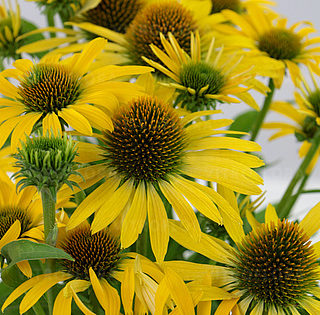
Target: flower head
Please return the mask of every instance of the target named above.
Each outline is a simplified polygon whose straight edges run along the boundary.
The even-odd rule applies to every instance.
[[[251,59],[252,63],[256,65],[257,73],[266,76],[273,77],[277,89],[281,86],[286,69],[288,70],[294,83],[297,84],[300,75],[299,64],[303,64],[308,65],[311,61],[316,60],[319,55],[318,48],[309,47],[315,44],[319,43],[319,39],[309,39],[308,35],[315,31],[310,23],[299,22],[287,28],[287,19],[283,18],[272,12],[264,12],[260,7],[248,7],[247,14],[240,15],[233,11],[229,10],[223,11],[223,15],[239,28],[228,25],[218,25],[219,32],[229,35],[220,37],[221,41],[230,47],[236,49],[243,48]],[[301,29],[297,31],[297,27],[304,25]]]
[[[268,140],[273,140],[288,135],[293,134],[296,136],[297,140],[302,142],[299,152],[300,157],[304,157],[309,150],[312,143],[316,137],[319,137],[320,123],[320,97],[319,78],[314,75],[314,72],[318,71],[316,67],[313,67],[309,72],[314,86],[312,87],[303,76],[298,84],[298,91],[294,92],[295,104],[290,104],[292,103],[276,101],[271,104],[271,110],[272,110],[290,119],[293,123],[281,122],[268,122],[264,123],[263,128],[277,130]],[[320,152],[320,150],[318,149],[309,166],[307,172],[310,173],[317,162]]]
[[[176,104],[193,112],[195,111],[215,108],[217,102],[235,102],[239,103],[243,100],[256,109],[260,108],[248,92],[248,88],[239,85],[252,86],[265,94],[268,89],[255,79],[252,65],[240,57],[231,56],[224,52],[224,47],[214,47],[214,38],[212,41],[207,56],[204,58],[202,54],[199,33],[191,34],[191,52],[188,54],[179,44],[173,34],[168,33],[169,41],[160,33],[161,41],[164,51],[152,44],[151,48],[155,56],[151,58],[142,57],[145,61],[175,81],[174,83],[165,83],[165,84],[176,88],[178,93]],[[159,62],[154,61],[155,57],[159,58]],[[230,94],[235,96],[239,99],[229,96]]]
[[[90,231],[90,225],[86,222],[69,233],[62,230],[58,232],[63,232],[59,239],[58,246],[73,257],[75,261],[60,260],[58,264],[60,271],[53,273],[38,275],[26,281],[9,296],[2,307],[3,310],[22,294],[26,293],[20,304],[20,313],[24,313],[36,303],[46,291],[55,285],[60,286],[60,291],[56,297],[54,303],[53,314],[62,314],[71,315],[71,304],[73,299],[81,311],[87,314],[94,314],[87,307],[78,293],[83,292],[82,296],[88,294],[88,288],[92,289],[103,310],[108,314],[119,314],[121,303],[126,314],[133,313],[133,309],[140,308],[144,313],[155,312],[155,295],[160,282],[164,279],[175,283],[179,283],[180,289],[187,305],[188,314],[193,314],[193,305],[191,295],[181,278],[173,272],[164,272],[161,268],[144,257],[133,253],[126,253],[121,251],[117,236],[112,229],[104,229],[92,235]],[[160,296],[159,301],[161,305],[173,305],[175,296],[169,299]],[[118,291],[114,286],[121,282],[121,301]],[[183,302],[179,300],[177,304]]]
[[[229,132],[215,129],[230,124],[230,120],[221,119],[194,122],[200,116],[218,113],[220,111],[208,111],[179,117],[178,112],[155,96],[147,96],[131,100],[128,104],[120,109],[113,117],[114,132],[103,132],[99,139],[104,143],[101,147],[91,144],[79,143],[79,160],[82,156],[86,161],[100,160],[101,164],[96,165],[90,176],[85,176],[89,181],[95,178],[100,179],[104,174],[106,181],[83,201],[71,217],[67,227],[73,229],[94,212],[96,212],[92,227],[94,233],[98,232],[117,218],[123,216],[123,222],[121,236],[121,246],[126,248],[136,241],[143,228],[147,215],[149,223],[151,243],[157,260],[163,260],[168,245],[168,221],[162,198],[166,198],[192,236],[198,240],[200,229],[198,222],[190,203],[206,216],[221,224],[221,215],[215,205],[221,206],[236,221],[240,219],[224,199],[212,189],[195,182],[191,178],[195,178],[222,183],[230,188],[245,194],[252,193],[259,194],[260,190],[256,185],[262,183],[261,179],[250,167],[258,167],[263,164],[259,159],[234,150],[254,151],[260,149],[256,143],[217,135]],[[86,151],[91,152],[91,157],[87,156]]]
[[[69,126],[84,134],[91,135],[93,126],[112,130],[112,124],[109,114],[117,108],[119,102],[141,94],[141,89],[134,84],[123,82],[111,82],[112,79],[132,73],[138,74],[150,71],[150,68],[142,67],[121,68],[114,66],[108,66],[94,70],[88,73],[90,67],[94,59],[105,46],[105,39],[99,38],[89,43],[83,51],[65,60],[60,61],[58,56],[43,58],[39,64],[34,65],[31,60],[23,59],[17,60],[13,65],[17,68],[3,71],[0,76],[1,92],[11,99],[2,99],[1,104],[6,106],[0,109],[1,118],[0,123],[0,148],[12,131],[12,137],[11,144],[14,149],[19,143],[20,139],[42,125],[44,134],[53,132],[61,135],[64,127]],[[12,77],[18,81],[17,88],[5,78]],[[122,93],[126,87],[128,91]]]
[[[259,314],[270,314],[283,313],[298,314],[298,310],[304,309],[311,314],[317,314],[320,305],[317,299],[318,293],[317,283],[320,277],[318,266],[319,255],[309,239],[319,228],[320,224],[314,224],[318,219],[319,208],[320,204],[316,204],[300,223],[296,223],[279,219],[274,208],[270,205],[266,209],[265,223],[259,223],[252,217],[248,218],[253,230],[250,234],[245,235],[242,227],[235,224],[228,226],[227,230],[237,245],[236,249],[204,233],[199,245],[192,241],[187,232],[183,230],[180,223],[172,221],[170,225],[170,235],[178,242],[187,248],[198,252],[222,264],[221,271],[223,277],[219,280],[220,286],[238,296],[232,301],[222,301],[217,310],[226,314],[231,311],[244,313],[248,311]],[[213,245],[208,247],[209,242]]]

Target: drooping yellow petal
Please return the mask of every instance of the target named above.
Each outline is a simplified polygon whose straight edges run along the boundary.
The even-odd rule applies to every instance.
[[[62,314],[67,315],[71,315],[71,309],[72,297],[66,297],[64,296],[64,292],[62,289],[57,296],[54,303],[53,311],[53,315],[60,315]]]
[[[146,196],[147,198],[147,193],[143,182],[140,182],[135,191],[134,197],[131,205],[126,215],[122,225],[121,236],[121,245],[123,248],[127,248],[136,241],[140,233],[142,232],[146,218],[147,210],[147,203]]]
[[[20,96],[18,94],[18,90],[15,86],[2,76],[0,76],[0,93],[11,98],[16,99]]]
[[[90,267],[89,271],[90,279],[93,289],[98,300],[101,305],[105,311],[106,314],[114,315],[118,315],[120,310],[120,300],[118,295],[117,290],[110,286],[110,285],[107,281],[103,279],[99,280],[96,275],[92,268]]]
[[[194,308],[192,298],[188,289],[183,281],[174,271],[169,268],[168,267],[165,271],[165,275],[164,280],[165,281],[171,296],[182,313],[182,314],[186,314],[190,315],[195,314],[194,312]]]
[[[162,280],[159,285],[156,292],[155,299],[155,315],[163,315],[163,311],[167,301],[169,297],[169,291],[167,286],[167,282],[164,280]]]
[[[135,284],[133,267],[131,266],[130,268],[130,266],[124,269],[123,280],[121,284],[121,298],[125,313],[126,314],[131,315],[133,314],[132,310],[134,294]]]
[[[30,265],[28,261],[26,260],[22,261],[21,261],[17,263],[17,265],[19,269],[27,278],[31,278],[32,276],[32,270]]]
[[[183,195],[176,190],[171,184],[164,181],[159,182],[159,186],[162,192],[166,198],[172,206],[184,226],[190,234],[194,240],[199,241],[201,236],[201,230],[194,211],[190,205],[186,200]]]
[[[56,284],[61,281],[64,281],[72,277],[72,276],[66,273],[62,272],[57,272],[48,275],[37,282],[28,292],[22,300],[20,304],[20,313],[23,313],[30,309],[41,297],[43,294]]]
[[[81,133],[85,135],[91,135],[92,133],[92,129],[90,124],[86,118],[82,115],[71,108],[63,108],[62,110],[58,112],[58,116],[64,119],[69,126],[70,126]]]
[[[116,190],[115,190],[110,198],[106,200],[104,204],[102,204],[100,209],[96,214],[91,227],[92,233],[96,233],[109,225],[123,210],[132,194],[134,190],[133,183],[129,180],[124,183]]]
[[[219,304],[219,305],[215,313],[215,315],[225,315],[230,313],[230,312],[237,302],[238,302],[239,298],[236,299],[224,300]]]
[[[81,203],[78,207],[73,213],[68,222],[67,229],[70,230],[74,228],[84,221],[93,213],[100,208],[103,203],[107,200],[119,185],[120,180],[115,180],[114,178],[110,178],[87,197]]]
[[[308,237],[310,237],[316,233],[319,230],[320,226],[320,202],[319,202],[311,209],[299,224],[300,228],[306,233]]]
[[[11,139],[11,144],[12,150],[15,150],[18,145],[20,144],[20,140],[24,142],[25,140],[25,136],[29,136],[32,131],[33,128],[36,123],[40,118],[42,115],[42,113],[32,112],[20,117],[20,121],[13,131]]]
[[[3,246],[4,246],[12,241],[16,240],[19,236],[21,231],[21,224],[19,220],[16,220],[10,227],[7,231],[3,236],[0,241],[0,250],[1,250]]]
[[[148,185],[147,189],[148,191],[148,220],[149,224],[150,238],[151,246],[157,260],[158,261],[163,261],[167,250],[169,239],[169,235],[168,220],[166,211],[162,201],[160,197],[153,186],[154,185]]]
[[[113,126],[111,118],[104,112],[98,108],[91,105],[79,105],[71,107],[78,112],[89,120],[92,124],[97,125],[100,129],[104,130],[108,130],[112,131],[113,130]]]
[[[48,113],[44,118],[42,122],[43,129],[43,133],[45,136],[48,132],[49,136],[52,133],[56,136],[60,134],[61,136],[62,134],[61,124],[57,115],[53,112],[52,113]]]

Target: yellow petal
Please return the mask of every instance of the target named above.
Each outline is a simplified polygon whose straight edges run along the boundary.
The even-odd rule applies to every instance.
[[[134,191],[133,183],[131,181],[127,181],[121,185],[118,189],[114,191],[110,199],[106,200],[105,205],[104,203],[96,214],[91,227],[92,233],[96,233],[109,225],[123,210]]]
[[[166,199],[167,199],[172,206],[184,226],[190,234],[190,235],[194,240],[199,241],[201,236],[201,230],[194,211],[190,205],[186,200],[183,195],[178,192],[172,185],[164,181],[159,182],[159,186]]]
[[[26,260],[22,261],[21,261],[17,263],[17,265],[20,270],[27,278],[31,278],[32,276],[32,270],[30,265],[28,261]]]
[[[126,248],[133,244],[137,239],[140,233],[142,232],[146,218],[147,210],[147,205],[145,184],[142,181],[137,187],[135,191],[134,197],[129,209],[125,216],[122,226],[121,235],[121,247]]]
[[[168,220],[166,211],[162,201],[155,189],[152,185],[148,185],[148,217],[150,237],[151,246],[157,260],[158,261],[163,261],[166,253],[169,241],[169,235]]]
[[[21,225],[19,220],[16,220],[10,227],[1,239],[0,242],[0,250],[4,246],[12,241],[16,240],[19,236],[21,231]]]
[[[30,309],[41,297],[43,294],[56,284],[61,281],[67,280],[68,279],[72,277],[72,276],[63,272],[57,272],[48,275],[42,279],[37,282],[28,292],[22,300],[20,304],[20,313],[23,313]]]
[[[124,269],[123,280],[121,284],[121,298],[125,313],[126,314],[131,315],[133,314],[132,309],[135,287],[134,272],[133,267],[128,267]]]
[[[52,132],[56,136],[60,134],[61,135],[62,135],[62,131],[60,122],[58,117],[53,111],[52,113],[48,113],[44,118],[42,122],[43,129],[43,133],[45,136],[48,132],[49,136]]]
[[[120,181],[121,180],[115,180],[111,178],[104,183],[95,190],[88,196],[81,203],[78,207],[73,213],[68,223],[67,228],[69,230],[73,229],[84,221],[93,213],[98,210],[101,206],[111,195],[118,186]]]
[[[237,302],[238,302],[239,298],[236,299],[224,300],[219,304],[219,305],[215,313],[215,315],[225,315],[230,313],[230,312]]]
[[[66,315],[71,315],[71,309],[72,297],[65,297],[62,289],[57,296],[54,303],[53,311],[53,315],[59,315],[63,314]]]
[[[102,50],[104,49],[107,42],[105,39],[101,38],[97,38],[88,43],[87,47],[80,53],[79,58],[78,58],[76,63],[73,65],[72,70],[76,72],[80,75],[84,75],[88,70],[90,66],[93,61]]]
[[[104,294],[107,308],[106,310],[106,314],[114,315],[118,315],[120,310],[120,298],[118,294],[118,291],[109,284],[106,279],[101,279],[100,282],[101,286],[104,291]]]
[[[70,108],[63,108],[62,110],[58,112],[58,116],[59,116],[65,120],[67,124],[76,130],[86,135],[91,135],[92,133],[92,129],[90,124],[86,118],[82,115],[74,110]]]
[[[165,281],[171,296],[180,310],[182,314],[186,314],[190,315],[195,314],[194,312],[194,308],[192,298],[188,289],[183,281],[174,271],[169,268],[165,270],[165,277],[164,279]]]
[[[306,233],[308,237],[310,237],[316,233],[320,227],[320,202],[319,202],[311,209],[299,224],[300,228]]]
[[[16,99],[20,96],[18,94],[18,90],[15,86],[2,76],[0,76],[0,93],[11,98]]]
[[[0,149],[16,126],[20,121],[20,116],[16,117],[15,117],[6,121],[0,125]]]
[[[270,204],[268,204],[265,215],[265,222],[266,224],[270,224],[272,221],[276,227],[279,219],[275,208]]]

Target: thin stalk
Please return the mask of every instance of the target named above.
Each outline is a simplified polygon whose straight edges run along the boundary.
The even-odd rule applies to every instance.
[[[43,208],[44,226],[44,230],[45,242],[50,245],[55,246],[57,230],[55,220],[55,197],[52,196],[51,192],[48,187],[43,187],[41,190],[41,196]]]
[[[40,301],[38,301],[32,308],[35,314],[38,315],[46,315],[46,314],[43,309],[40,303]]]
[[[292,194],[294,189],[299,181],[306,175],[306,171],[318,149],[320,144],[320,135],[317,133],[307,154],[304,158],[300,166],[294,175],[278,205],[278,212],[279,218],[287,218],[290,213],[290,211],[292,207],[290,207],[290,199],[292,198]],[[296,200],[298,198],[299,194],[296,196]]]
[[[268,111],[270,107],[273,97],[275,90],[273,79],[270,78],[268,86],[269,86],[270,90],[267,94],[266,98],[265,98],[263,106],[261,110],[258,114],[257,118],[253,126],[251,136],[251,141],[255,141],[255,140],[257,137],[265,118]]]
[[[288,203],[287,210],[287,212],[291,213],[290,212],[298,198],[303,191],[304,188],[309,177],[309,176],[307,173],[303,178],[300,184],[296,194],[293,196],[292,197]]]
[[[47,25],[50,27],[55,27],[54,15],[52,11],[50,9],[47,13],[46,17],[47,19]],[[50,32],[50,37],[55,37],[55,33]]]

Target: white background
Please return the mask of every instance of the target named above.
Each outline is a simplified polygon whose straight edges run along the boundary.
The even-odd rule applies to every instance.
[[[301,161],[298,157],[298,151],[299,145],[293,136],[288,136],[272,142],[268,142],[268,138],[272,133],[264,129],[256,141],[262,146],[262,153],[266,161],[273,164],[275,164],[262,174],[266,184],[261,188],[267,191],[267,202],[273,202],[279,200],[287,185]],[[278,0],[275,10],[287,17],[289,21],[289,25],[302,20],[311,21],[316,29],[320,31],[320,20],[319,16],[320,8],[320,4],[319,0]],[[23,17],[34,22],[41,27],[45,26],[45,21],[44,17],[40,15],[40,12],[34,2],[30,2],[18,0]],[[294,208],[294,217],[300,217],[320,200],[320,194],[309,194],[301,197]],[[280,100],[289,100],[293,99],[293,93],[294,89],[289,79],[285,81],[281,90],[276,92],[275,99]],[[248,106],[235,104],[233,105],[225,105],[223,109],[226,117],[234,117],[241,112],[249,108]],[[320,162],[309,180],[307,188],[320,188]],[[275,121],[279,119],[281,115],[271,114],[267,116],[267,121]],[[262,103],[263,99],[259,97],[259,105]]]

